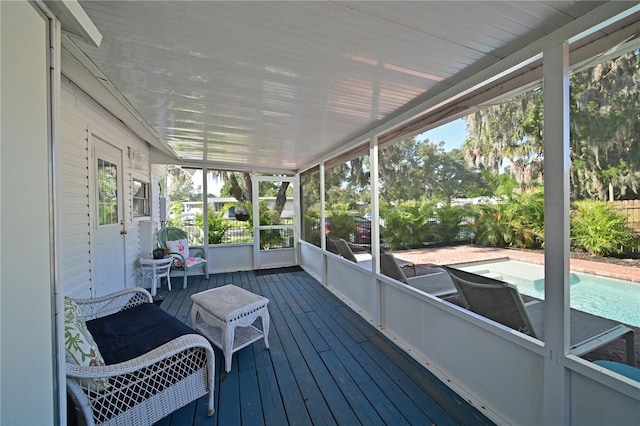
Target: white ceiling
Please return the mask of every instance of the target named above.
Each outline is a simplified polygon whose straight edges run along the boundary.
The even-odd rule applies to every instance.
[[[104,37],[99,49],[73,37],[74,42],[135,110],[183,161],[206,162],[217,168],[300,169],[404,110],[411,104],[441,92],[595,8],[603,2],[541,1],[483,2],[479,1],[399,2],[338,1],[272,2],[90,1],[81,4]]]

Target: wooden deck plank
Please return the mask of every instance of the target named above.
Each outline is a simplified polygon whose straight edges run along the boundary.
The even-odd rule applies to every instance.
[[[199,426],[203,425],[212,426],[217,426],[218,422],[216,415],[210,416],[207,415],[208,411],[208,395],[205,395],[197,400],[197,402],[193,422],[193,426]]]
[[[170,425],[179,425],[192,424],[195,416],[195,412],[197,401],[192,401],[192,402],[181,408],[172,413],[170,421]]]
[[[377,399],[382,404],[392,402],[394,407],[412,424],[427,424],[432,422],[431,414],[440,408],[423,393],[423,399],[417,402],[405,393],[406,389],[401,386],[390,376],[390,372],[379,366],[362,345],[368,341],[355,344],[349,344],[350,340],[347,330],[353,326],[341,319],[339,313],[319,309],[316,313],[320,318],[313,322],[318,327],[324,327],[327,339],[331,339],[329,344],[334,348],[343,347],[344,351],[349,353],[352,358],[362,368],[366,370],[371,384],[367,386],[365,377],[361,380],[371,398],[374,399],[380,396],[380,391],[385,397],[381,400]],[[348,365],[348,371],[355,374],[358,370],[352,365]],[[348,356],[343,356],[342,360],[347,360]]]
[[[346,348],[340,342],[345,339],[340,339],[334,336],[333,331],[339,328],[337,325],[332,327],[325,327],[320,331],[319,327],[322,327],[323,323],[318,316],[313,321],[312,319],[318,312],[308,314],[307,321],[304,326],[305,334],[311,328],[318,329],[319,334],[327,336],[327,339],[335,337],[330,345],[334,350],[338,350],[339,358],[345,365],[343,372],[349,372],[358,378],[359,383],[372,383],[371,377],[365,374],[359,377],[357,375],[357,363]],[[409,403],[408,397],[400,398],[396,396],[396,400],[401,404],[402,411],[411,419],[413,423],[420,423],[429,422],[430,418],[417,405]],[[294,279],[292,274],[289,274],[290,279],[286,287],[293,297],[294,290],[301,293],[296,297],[302,297],[302,293],[306,293],[309,286],[300,285],[300,280]],[[398,409],[391,409],[386,415],[392,418],[393,423],[398,423],[398,417],[403,418],[403,416]],[[314,306],[315,311],[326,311],[321,305],[311,301],[310,306]],[[376,387],[368,387],[369,397],[376,400],[371,396],[376,394],[375,389],[380,390]],[[361,359],[366,358],[366,354],[358,351],[357,354]],[[389,399],[382,393],[378,391],[378,396],[385,396],[378,401],[383,402],[383,399]],[[333,313],[328,316],[328,321],[337,314]],[[337,375],[337,377],[345,377],[342,375]],[[385,406],[385,404],[375,404],[378,405]],[[350,359],[354,362],[349,363]]]
[[[215,415],[206,417],[208,396],[204,396],[161,420],[157,425],[166,426],[236,424],[278,426],[288,424],[304,425],[325,424],[401,425],[406,424],[491,424],[488,420],[353,311],[306,272],[294,272],[257,275],[250,271],[211,275],[209,280],[201,276],[190,277],[185,291],[176,276],[171,293],[165,286],[157,293],[163,309],[190,325],[191,294],[231,283],[268,298],[271,323],[269,337],[270,349],[266,350],[263,339],[234,354],[230,373],[225,373],[221,350],[215,348],[216,364]]]
[[[270,350],[266,350],[264,346],[257,347],[256,345],[252,345],[251,350],[254,356],[255,366],[258,378],[258,384],[264,416],[265,424],[270,425],[280,425],[287,424],[287,417],[281,392],[275,370],[271,360]],[[258,294],[263,294],[263,290],[261,290],[255,277],[250,278],[248,273],[240,276],[240,283],[243,288]],[[274,338],[270,336],[270,341]]]
[[[378,336],[385,338],[376,330],[372,328],[369,324],[360,317],[354,314],[353,314],[352,318],[359,324],[369,330],[369,335],[378,338]],[[423,401],[419,406],[428,408],[428,412],[432,416],[441,410],[438,404],[431,400],[430,403],[425,405]],[[412,412],[411,410],[413,406],[406,404],[406,400],[403,404],[403,412],[407,414]],[[334,314],[327,318],[329,322],[340,316]],[[361,359],[367,356],[366,352],[358,355],[358,359]],[[407,356],[404,359],[411,364],[414,360]],[[382,381],[386,379],[378,375],[376,379],[378,381]],[[338,345],[340,342],[331,342],[332,347]],[[344,307],[340,310],[348,310],[351,314],[353,311]],[[350,328],[351,323],[346,323],[347,329]],[[395,350],[398,350],[391,342],[387,342],[392,345]],[[419,417],[412,419],[412,422],[417,421]],[[325,330],[324,335],[330,335]],[[338,329],[335,325],[331,329]],[[402,402],[404,398],[402,398],[398,401]],[[317,320],[312,323],[318,324]],[[413,393],[415,394],[415,389]]]
[[[295,328],[296,320],[292,313],[287,309],[286,302],[274,284],[273,276],[258,276],[258,282],[262,278],[266,283],[271,282],[271,286],[266,285],[268,293],[264,296],[275,302],[273,307],[269,307],[270,315],[274,322],[282,325],[276,329],[282,343],[283,351],[305,402],[312,423],[335,424],[332,413],[312,373],[311,368],[300,347],[307,343],[300,341],[301,336],[294,333],[291,327]]]
[[[364,424],[406,424],[407,422],[398,411],[389,406],[380,398],[371,398],[371,390],[375,389],[382,396],[376,386],[372,386],[371,378],[360,369],[355,359],[340,344],[336,344],[335,338],[329,343],[323,337],[321,346],[315,346],[318,352],[336,380],[341,390],[358,416],[359,420],[364,421]],[[299,321],[307,335],[324,336],[330,340],[333,336],[333,331],[325,326],[315,312],[319,306],[311,297],[311,302],[303,303],[311,309],[304,317],[300,316]],[[298,285],[300,281],[290,274],[282,279],[288,280],[287,290],[299,300],[307,301],[306,289]],[[363,394],[366,387],[368,395]],[[384,421],[377,411],[385,417]],[[325,303],[327,298],[321,298]]]
[[[385,423],[378,414],[374,406],[375,402],[370,401],[368,397],[354,381],[351,375],[347,370],[339,359],[339,354],[333,351],[325,351],[319,355],[327,367],[331,374],[335,376],[337,381],[337,386],[340,391],[347,399],[348,404],[350,405],[359,422],[366,425],[381,425]],[[352,420],[350,423],[345,423],[339,422],[339,424],[354,424]],[[393,423],[397,425],[402,423]]]
[[[307,315],[315,310],[312,307],[305,299],[301,297],[297,290],[287,277],[282,277],[282,282],[288,284],[285,286],[281,286],[281,291],[286,291],[288,294],[287,300],[303,301],[306,308],[306,310],[302,310],[300,303],[290,304],[288,306],[301,308],[297,312],[293,311],[302,329],[301,331],[306,334],[306,335],[315,348],[316,352],[320,353],[331,349],[330,347],[317,328],[313,326]]]
[[[260,391],[255,363],[255,359],[254,350],[266,350],[266,348],[258,343],[245,350],[237,352],[239,375],[238,373],[240,402],[240,417],[243,424],[248,424],[257,425],[265,423],[262,409],[260,401]]]
[[[282,398],[284,410],[286,414],[288,423],[305,425],[306,424],[312,424],[311,418],[307,409],[305,402],[306,396],[303,396],[296,378],[293,367],[293,360],[291,363],[280,339],[280,330],[286,331],[286,325],[278,314],[277,308],[270,299],[270,304],[269,308],[272,325],[270,328],[269,337],[270,346],[269,353]],[[260,294],[268,298],[271,296],[267,286],[267,282],[258,278],[256,284],[251,287],[260,289],[256,293]]]
[[[258,379],[258,386],[260,394],[262,409],[266,425],[275,425],[273,426],[287,424],[287,417],[283,400],[276,375],[271,360],[269,351],[262,349],[257,349],[252,347]]]
[[[315,280],[309,274],[304,274],[303,276],[297,277],[299,280],[299,286],[305,290],[305,293],[315,301],[315,305],[319,307],[324,306],[330,307],[331,309],[344,307],[345,305],[339,298],[321,285],[314,285]],[[357,342],[364,342],[368,340],[367,336],[360,332],[358,328],[350,327],[345,329],[349,335],[349,338]],[[330,298],[332,300],[326,305]]]
[[[331,372],[324,363],[315,346],[305,332],[315,329],[309,322],[297,303],[288,291],[289,287],[285,277],[278,277],[283,285],[278,286],[276,290],[280,295],[284,304],[277,304],[282,311],[289,311],[292,307],[299,310],[299,315],[292,312],[286,312],[290,319],[289,327],[296,339],[299,348],[313,377],[332,412],[338,424],[357,424],[357,417],[347,399],[340,390]],[[322,339],[322,347],[326,351],[331,350]],[[321,339],[317,333],[314,337]]]
[[[338,377],[348,374],[364,394],[365,392],[372,405],[385,424],[391,424],[396,425],[409,424],[406,418],[400,410],[395,405],[389,404],[389,396],[383,392],[380,386],[386,383],[376,383],[376,375],[369,374],[366,370],[360,363],[367,361],[367,357],[361,352],[349,352],[342,344],[340,340],[320,317],[315,312],[312,321],[319,329],[324,331],[327,336],[331,335],[330,342],[333,352],[337,354],[337,360],[339,360],[339,365],[333,367],[332,371],[339,372]],[[359,361],[356,356],[362,356]],[[324,357],[324,353],[320,355]]]
[[[222,370],[218,376],[220,383],[218,406],[221,407],[218,416],[219,425],[237,425],[241,424],[240,390],[238,374],[238,366],[237,359],[234,359],[235,363],[235,367],[228,374],[224,370],[224,361],[220,362]]]
[[[368,327],[354,312],[345,307],[340,309],[344,316],[351,319],[355,325],[373,332],[369,334],[369,342],[362,343],[366,351],[378,365],[386,371],[392,372],[391,375],[401,388],[408,390],[407,394],[413,397],[418,392],[426,392],[435,403],[432,407],[437,410],[433,413],[435,423],[441,424],[443,419],[453,415],[462,424],[482,424],[483,420],[488,421],[478,410],[471,406],[443,383],[420,365],[412,358],[402,351],[398,351],[396,346],[384,336],[376,330]]]

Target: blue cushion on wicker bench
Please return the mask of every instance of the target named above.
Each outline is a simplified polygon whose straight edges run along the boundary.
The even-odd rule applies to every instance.
[[[195,334],[194,330],[167,313],[157,306],[151,303],[146,303],[107,316],[88,321],[86,323],[107,365],[127,361],[142,355],[180,336],[188,334]]]

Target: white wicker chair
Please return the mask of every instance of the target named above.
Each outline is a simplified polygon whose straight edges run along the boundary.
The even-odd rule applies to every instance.
[[[67,390],[76,406],[81,422],[87,425],[149,425],[154,423],[176,410],[208,393],[208,416],[214,413],[214,353],[210,344],[205,338],[197,334],[188,334],[177,338],[136,358],[118,364],[90,367],[66,363]],[[152,303],[151,295],[145,290],[140,288],[131,288],[95,299],[75,300],[86,320],[98,318],[145,303]],[[89,389],[81,384],[95,378],[107,378],[108,386],[106,390]]]

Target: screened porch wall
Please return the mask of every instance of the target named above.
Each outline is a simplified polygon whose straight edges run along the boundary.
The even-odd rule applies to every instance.
[[[485,319],[448,302],[414,290],[382,275],[377,275],[331,253],[322,253],[312,244],[301,242],[301,266],[336,294],[359,315],[378,326],[385,334],[446,383],[481,410],[487,416],[499,424],[544,424],[544,395],[548,391],[543,382],[544,360],[551,355],[538,340],[521,335],[516,336],[509,328],[490,323]],[[595,369],[591,362],[569,355],[564,358],[564,365],[570,377],[571,391],[566,403],[570,410],[571,424],[617,424],[624,425],[637,418],[640,399],[637,382],[619,380]]]

